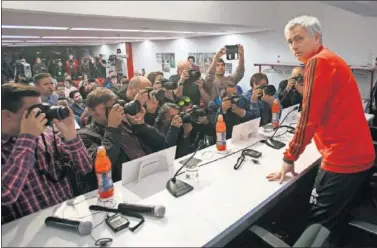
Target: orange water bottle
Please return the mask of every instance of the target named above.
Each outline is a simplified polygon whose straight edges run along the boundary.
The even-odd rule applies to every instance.
[[[226,149],[226,125],[223,119],[223,115],[219,114],[218,117],[218,119],[216,125],[216,147],[218,151],[225,151]]]
[[[99,196],[101,199],[105,199],[113,196],[114,190],[112,178],[112,165],[110,160],[106,153],[104,146],[100,146],[97,151],[97,155],[95,161],[95,170],[97,178],[98,184],[98,190]]]
[[[279,119],[280,107],[278,99],[274,99],[272,106],[272,122],[273,128],[278,128],[279,126]]]

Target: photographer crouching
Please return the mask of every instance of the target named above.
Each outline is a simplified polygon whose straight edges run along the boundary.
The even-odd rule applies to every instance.
[[[97,88],[88,95],[86,102],[90,115],[92,118],[92,123],[81,129],[78,132],[94,162],[98,146],[104,146],[112,163],[112,177],[115,182],[121,180],[122,163],[136,159],[146,155],[163,149],[167,147],[164,136],[158,130],[144,122],[144,118],[146,111],[138,101],[129,102],[124,107],[116,101],[116,96],[111,90],[103,88]],[[91,180],[93,189],[98,185],[94,173]]]
[[[289,79],[281,81],[278,88],[278,95],[279,99],[281,102],[282,107],[285,108],[296,105],[297,104],[301,104],[303,97],[302,98],[303,90],[303,83],[304,79],[303,77],[304,73],[304,69],[301,67],[295,67],[292,71]]]
[[[221,96],[210,102],[208,108],[208,116],[211,123],[215,126],[217,122],[217,118],[218,114],[222,114],[226,125],[226,138],[230,139],[232,136],[233,125],[234,126],[253,119],[257,118],[255,113],[249,109],[249,103],[247,99],[243,95],[239,94],[237,87],[231,85],[226,88],[222,90],[220,94]]]
[[[1,158],[2,166],[2,224],[60,203],[84,192],[75,191],[75,187],[82,183],[77,178],[81,174],[86,174],[92,171],[92,162],[82,141],[77,135],[72,110],[62,107],[52,107],[46,104],[42,105],[40,94],[34,87],[20,84],[10,83],[1,86],[2,94],[1,110],[2,122],[2,154]],[[54,135],[54,130],[60,132],[62,140],[58,135]]]

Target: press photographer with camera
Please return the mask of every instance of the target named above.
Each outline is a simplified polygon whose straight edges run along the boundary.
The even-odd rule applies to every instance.
[[[270,106],[267,102],[262,100],[263,96],[263,89],[268,85],[269,81],[267,75],[263,73],[254,73],[250,79],[250,83],[251,89],[247,91],[244,95],[246,99],[248,99],[250,106],[250,111],[252,111],[256,117],[256,118],[261,117],[260,125],[263,126],[271,122],[272,118],[272,110]],[[276,91],[275,95],[276,99],[278,97]]]
[[[100,53],[96,59],[96,61],[98,72],[98,77],[101,78],[106,78],[106,69],[107,63],[106,65],[106,60],[103,59],[103,55],[101,54]]]
[[[303,90],[303,81],[304,69],[301,67],[296,67],[292,70],[291,75],[288,80],[284,80],[280,82],[278,90],[278,95],[279,99],[281,102],[282,107],[285,108],[296,105],[297,104],[301,104],[303,97],[302,98]]]
[[[226,138],[228,139],[232,137],[232,131],[234,126],[253,119],[257,118],[255,113],[249,109],[249,103],[247,99],[241,94],[239,94],[236,86],[231,85],[221,91],[221,96],[210,102],[208,109],[208,117],[214,128],[216,126],[218,114],[222,114],[226,125]]]
[[[63,65],[60,59],[56,62],[54,70],[55,79],[59,82],[64,82],[64,70]]]
[[[188,96],[194,104],[199,106],[201,99],[206,106],[211,99],[210,96],[204,87],[204,82],[201,77],[201,73],[196,70],[191,68],[190,61],[185,60],[178,63],[177,70],[177,74],[170,76],[169,81],[178,85],[178,87],[175,91],[175,96],[178,97],[184,96]]]
[[[93,161],[94,161],[98,146],[104,146],[112,163],[112,177],[115,182],[121,180],[122,163],[136,159],[146,155],[163,149],[168,146],[165,143],[165,138],[158,130],[144,122],[144,117],[146,112],[144,108],[140,106],[140,111],[132,116],[128,114],[124,107],[116,101],[116,95],[108,89],[102,88],[97,88],[88,95],[86,102],[92,121],[89,125],[79,130],[78,132],[84,143]],[[91,180],[93,189],[97,188],[95,176],[93,173],[94,179]]]
[[[51,75],[48,73],[40,73],[42,74],[38,74],[33,77],[34,84],[38,91],[40,92],[42,101],[43,103],[47,103],[52,105],[56,105],[58,99],[58,95],[54,94],[54,86]]]
[[[78,192],[74,192],[72,177],[75,179],[79,174],[86,174],[92,171],[92,162],[81,140],[77,135],[72,111],[67,108],[46,106],[41,105],[40,93],[32,86],[13,83],[1,85],[2,95],[1,100],[2,132],[1,150],[2,174],[2,224],[41,210],[73,198]],[[60,132],[64,140],[53,134],[52,124]],[[76,183],[80,183],[79,179]]]
[[[74,59],[74,56],[71,54],[70,53],[68,60],[66,60],[65,67],[66,72],[70,74],[73,80],[77,79],[78,75],[79,67],[79,63],[77,59]]]
[[[46,73],[48,72],[46,64],[43,62],[42,61],[40,57],[37,57],[35,63],[33,67],[33,71],[34,75],[42,73]]]
[[[209,68],[205,78],[205,87],[206,91],[210,93],[211,100],[213,100],[220,96],[221,90],[226,89],[230,84],[234,86],[238,84],[240,80],[244,77],[245,68],[244,61],[244,49],[242,45],[238,45],[238,51],[239,61],[235,71],[232,75],[225,76],[225,61],[220,58],[228,52],[225,47],[220,49],[215,55]]]

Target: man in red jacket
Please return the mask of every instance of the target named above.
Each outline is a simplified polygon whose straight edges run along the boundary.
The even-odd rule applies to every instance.
[[[301,16],[290,21],[285,27],[285,35],[292,53],[300,62],[305,63],[304,83],[302,109],[301,117],[292,140],[284,154],[283,163],[280,173],[271,173],[267,178],[272,181],[277,180],[283,181],[287,173],[291,173],[294,177],[298,174],[294,171],[294,163],[313,138],[316,145],[322,156],[322,163],[314,184],[310,200],[311,206],[310,217],[312,222],[320,223],[331,229],[340,219],[340,215],[358,192],[361,186],[367,177],[369,170],[373,165],[375,154],[370,131],[363,110],[361,98],[356,81],[347,63],[341,58],[323,46],[321,26],[317,18],[306,16]]]

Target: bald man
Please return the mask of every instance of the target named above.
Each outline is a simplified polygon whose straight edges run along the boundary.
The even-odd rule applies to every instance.
[[[148,87],[152,87],[152,83],[150,82],[148,78],[141,76],[136,76],[130,79],[126,92],[126,101],[132,101],[140,91]]]
[[[303,91],[303,81],[304,69],[301,67],[296,67],[292,69],[291,76],[290,75],[289,79],[281,81],[279,85],[278,91],[278,95],[282,107],[285,108],[296,105],[297,104],[301,104],[303,97],[302,99]]]
[[[187,83],[186,81],[189,77],[188,72],[191,68],[191,63],[187,60],[183,60],[178,63],[177,70],[177,74],[170,76],[169,81],[173,82],[178,83],[179,87],[175,90],[175,94],[177,98],[183,96],[190,97],[192,103],[196,105],[200,105],[200,99],[206,104],[211,100],[209,94],[205,91],[204,86],[204,80],[200,79],[193,83]]]

